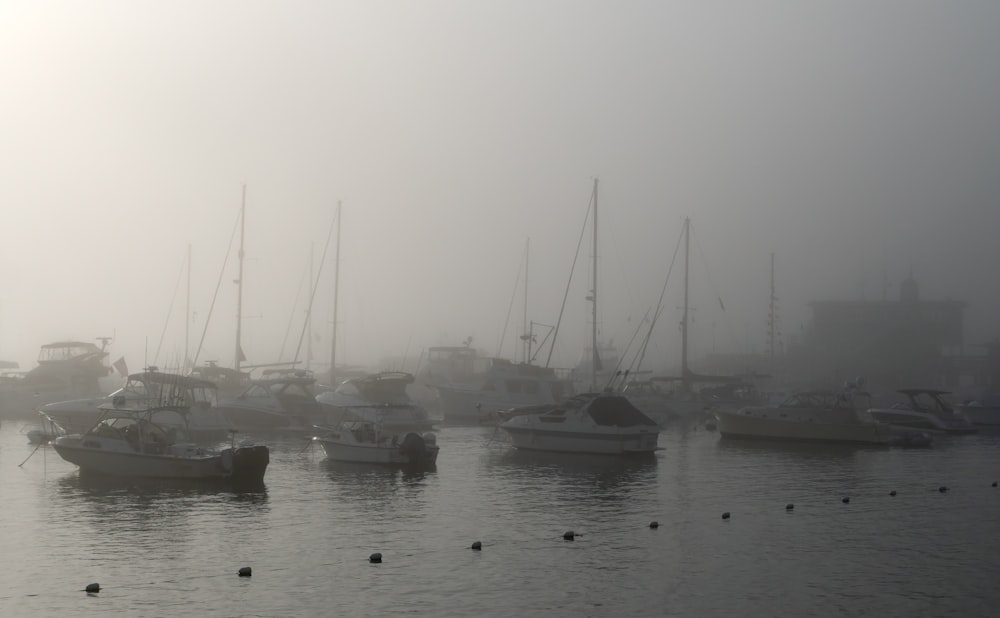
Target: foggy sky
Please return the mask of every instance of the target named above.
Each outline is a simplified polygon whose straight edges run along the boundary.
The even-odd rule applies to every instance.
[[[766,335],[770,253],[775,253],[781,325],[786,337],[807,325],[812,300],[897,298],[900,281],[912,270],[924,298],[966,300],[966,342],[977,343],[1000,335],[995,269],[1000,257],[1000,82],[998,76],[1000,5],[984,2],[320,2],[64,2],[9,0],[0,4],[0,198],[4,214],[0,295],[0,357],[30,369],[43,342],[115,335],[111,357],[125,356],[133,371],[150,362],[165,329],[161,366],[183,355],[185,284],[177,286],[188,245],[193,254],[191,353],[201,335],[240,207],[241,187],[247,185],[243,346],[251,363],[268,362],[291,357],[302,329],[310,254],[317,269],[338,200],[342,200],[338,361],[366,365],[474,336],[474,346],[513,357],[524,301],[516,298],[504,348],[498,348],[527,238],[531,238],[527,319],[555,324],[595,176],[600,179],[599,313],[602,336],[624,345],[658,297],[685,217],[693,219],[691,282],[694,352],[763,350]],[[589,237],[584,244],[560,333],[555,365],[574,365],[588,336]],[[234,361],[236,255],[230,258],[199,360]],[[666,367],[677,360],[680,281],[674,273],[653,348],[654,364]],[[328,360],[335,247],[330,248],[313,311],[317,361]]]

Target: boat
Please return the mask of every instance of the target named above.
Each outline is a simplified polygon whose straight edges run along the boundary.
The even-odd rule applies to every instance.
[[[309,432],[315,425],[325,425],[326,415],[311,389],[317,380],[311,373],[302,369],[270,374],[266,377],[253,380],[248,388],[237,396],[220,400],[219,407],[222,414],[233,428],[242,432],[276,431]]]
[[[871,413],[868,406],[856,405],[856,399],[868,396],[852,387],[838,391],[832,390],[803,391],[792,395],[777,406],[749,406],[736,410],[719,408],[715,410],[718,431],[724,437],[756,438],[876,444],[888,445],[898,441],[908,433],[922,433],[893,427],[888,423],[877,420]]]
[[[420,432],[430,430],[433,424],[426,409],[411,399],[406,388],[415,381],[411,373],[396,371],[386,371],[345,380],[332,391],[326,391],[316,395],[316,399],[327,413],[346,420],[378,422],[383,432],[392,433],[415,431]]]
[[[220,450],[207,449],[190,442],[183,430],[187,407],[168,406],[143,409],[107,408],[99,421],[85,433],[58,437],[51,443],[56,452],[65,460],[79,467],[82,475],[92,475],[131,478],[223,481],[246,487],[261,485],[269,460],[269,449],[265,446],[245,443]]]
[[[100,380],[111,372],[106,362],[107,356],[106,346],[109,339],[101,338],[102,346],[80,341],[58,341],[41,346],[36,366],[23,374],[7,373],[0,378],[0,415],[11,417],[19,416],[24,417],[35,414],[38,408],[49,403],[75,398],[96,396],[101,393]]]
[[[991,426],[996,427],[1000,426],[1000,395],[994,394],[987,394],[980,397],[958,405],[955,408],[966,417],[973,425],[980,426]]]
[[[560,402],[574,393],[572,380],[559,376],[554,368],[543,367],[527,363],[517,363],[501,358],[493,358],[482,382],[476,387],[452,385],[438,385],[434,387],[438,394],[443,418],[446,423],[459,424],[471,423],[476,424],[495,422],[499,413],[510,408]]]
[[[440,448],[436,442],[436,435],[431,432],[406,432],[401,439],[398,434],[383,431],[378,422],[360,421],[344,421],[313,439],[320,443],[329,460],[342,462],[431,467],[435,466]]]
[[[185,429],[192,438],[201,441],[223,438],[232,429],[232,425],[223,415],[218,406],[217,385],[213,382],[179,374],[159,371],[157,367],[150,367],[143,371],[130,374],[121,388],[104,397],[95,397],[57,402],[42,406],[39,411],[67,433],[82,433],[94,425],[104,415],[104,408],[154,408],[168,406],[180,406],[188,410],[184,423]]]
[[[868,411],[876,419],[894,426],[916,429],[937,433],[948,433],[967,434],[978,433],[977,429],[965,414],[951,406],[943,397],[951,392],[932,389],[901,389],[897,392],[905,396],[905,402],[898,402],[887,407],[873,407]]]
[[[526,450],[588,454],[627,455],[650,454],[656,452],[659,432],[658,424],[643,413],[621,394],[603,392],[579,394],[560,404],[514,409],[505,412],[505,420],[498,426],[509,436],[514,448]]]

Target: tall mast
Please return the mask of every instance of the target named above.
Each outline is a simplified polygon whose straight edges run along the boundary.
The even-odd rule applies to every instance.
[[[190,299],[191,281],[191,267],[192,269],[191,257],[192,251],[190,243],[187,248],[187,276],[185,322],[184,349],[184,353],[182,369],[183,374],[194,368],[189,365],[190,361],[189,352],[189,334],[191,319]]]
[[[244,184],[242,190],[242,196],[240,220],[240,245],[238,255],[238,262],[237,297],[236,334],[235,351],[235,361],[234,365],[236,372],[240,371],[241,362],[245,359],[241,345],[242,317],[242,297],[243,275],[244,251],[245,215],[246,191],[246,185]]]
[[[682,388],[685,392],[689,390],[690,386],[688,372],[688,338],[689,316],[689,266],[690,232],[690,219],[685,217],[684,226],[685,242],[684,299],[682,323],[682,349],[681,380]]]
[[[530,237],[526,240],[525,257],[524,277],[523,312],[522,339],[525,343],[524,360],[526,364],[530,363],[531,358],[531,333],[528,326],[528,278],[530,250]]]
[[[334,282],[333,322],[332,329],[330,366],[331,382],[335,384],[336,376],[335,364],[336,356],[337,325],[338,317],[339,273],[340,238],[341,220],[341,212],[342,204],[338,199],[337,208],[337,237],[335,257]]]
[[[774,265],[775,254],[772,252],[770,255],[770,301],[768,321],[768,336],[769,340],[768,345],[769,355],[769,359],[773,364],[775,353],[775,303],[776,299],[775,292]]]
[[[312,320],[311,305],[314,291],[310,289],[310,307],[307,309],[306,324],[307,341],[306,344],[307,349],[306,354],[306,369],[309,370],[312,357]],[[311,289],[314,283],[314,245],[312,242],[310,246],[309,275],[309,284]]]
[[[598,301],[597,292],[598,270],[598,181],[595,177],[593,191],[593,246],[592,303],[592,348],[591,371],[591,392],[595,392],[597,388],[597,373],[600,362],[597,344],[598,328],[597,315]]]

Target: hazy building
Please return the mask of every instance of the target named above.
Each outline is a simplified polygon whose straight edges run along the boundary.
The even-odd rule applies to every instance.
[[[963,350],[964,313],[967,303],[952,300],[932,301],[920,299],[917,282],[911,276],[901,284],[899,300],[862,301],[818,301],[810,303],[813,314],[812,321],[805,333],[800,351],[805,362],[800,365],[804,370],[814,372],[817,379],[838,380],[860,375],[879,388],[895,388],[909,386],[949,386],[957,377],[952,375],[955,366],[945,359]]]

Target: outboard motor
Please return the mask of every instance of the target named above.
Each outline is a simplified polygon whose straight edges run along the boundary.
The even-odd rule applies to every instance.
[[[411,431],[405,435],[399,447],[401,453],[407,456],[410,463],[421,463],[425,461],[427,453],[427,445],[424,438],[420,435]]]

